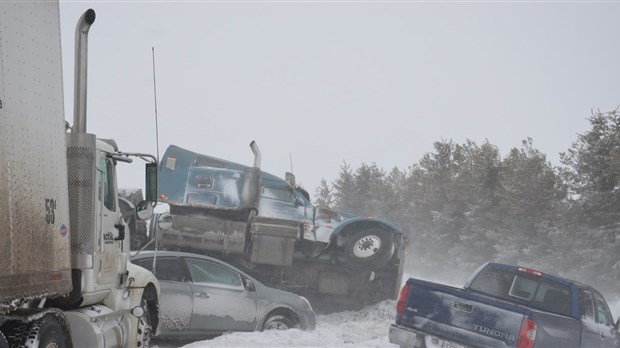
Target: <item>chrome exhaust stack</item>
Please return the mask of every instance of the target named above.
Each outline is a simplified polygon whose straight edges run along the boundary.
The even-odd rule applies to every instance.
[[[255,141],[250,142],[250,146],[255,157],[254,160],[254,167],[256,168],[260,168],[261,162],[261,153]]]
[[[74,116],[73,133],[86,133],[86,120],[87,98],[87,64],[88,42],[88,33],[91,26],[94,23],[96,15],[94,9],[88,9],[80,18],[76,26],[75,37],[75,65],[74,98]]]
[[[243,186],[241,194],[241,208],[245,210],[258,210],[259,191],[261,174],[260,166],[261,164],[261,153],[255,141],[253,141],[249,144],[254,154],[254,166],[246,168],[244,172],[244,177]]]

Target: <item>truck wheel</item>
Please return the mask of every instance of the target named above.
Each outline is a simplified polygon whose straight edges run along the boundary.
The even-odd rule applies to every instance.
[[[394,244],[392,232],[376,228],[372,228],[349,235],[345,244],[345,254],[352,266],[359,266],[368,267],[372,270],[377,269],[385,265],[393,255],[394,251]]]
[[[141,304],[141,305],[144,310],[144,314],[138,319],[137,334],[137,338],[136,347],[150,347],[150,340],[153,335],[151,313],[148,305],[146,299],[143,298]]]
[[[297,327],[290,319],[283,315],[273,315],[268,317],[265,321],[263,325],[263,330],[286,330],[291,329]]]
[[[31,325],[27,325],[27,329],[23,332],[26,333],[21,337],[21,341],[18,345],[19,347],[46,348],[65,348],[70,346],[70,345],[61,324],[54,315],[47,315],[42,318],[33,322]]]
[[[5,337],[3,333],[1,331],[0,334],[0,348],[9,348],[8,342]]]

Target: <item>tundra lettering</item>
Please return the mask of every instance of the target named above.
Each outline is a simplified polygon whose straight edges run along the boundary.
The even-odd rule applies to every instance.
[[[505,333],[498,330],[493,329],[476,324],[473,325],[474,331],[478,331],[484,334],[491,336],[508,340],[508,341],[512,342],[516,341],[516,336]]]

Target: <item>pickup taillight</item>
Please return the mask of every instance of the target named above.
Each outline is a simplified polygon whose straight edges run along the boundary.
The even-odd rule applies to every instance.
[[[407,302],[408,294],[410,286],[406,283],[401,290],[397,302],[396,311],[397,309],[397,316],[402,316],[404,313],[407,306]]]
[[[522,322],[519,334],[519,339],[517,343],[517,348],[533,348],[536,337],[537,326],[535,321],[531,318],[525,317]]]

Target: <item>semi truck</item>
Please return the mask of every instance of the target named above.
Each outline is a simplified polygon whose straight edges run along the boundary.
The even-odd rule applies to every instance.
[[[161,161],[159,173],[160,180],[159,201],[168,203],[173,217],[171,228],[161,231],[154,226],[151,230],[159,248],[201,253],[217,257],[242,269],[270,286],[297,293],[308,298],[317,310],[323,312],[356,308],[396,296],[400,286],[408,240],[398,224],[381,219],[353,215],[313,204],[307,191],[297,185],[295,175],[287,172],[284,179],[261,170],[261,154],[256,142],[252,141],[250,147],[254,155],[254,164],[249,166],[195,152],[173,145],[168,147]]]
[[[65,121],[62,75],[59,3],[55,1],[2,1],[0,5],[0,347],[146,347],[158,324],[159,283],[151,272],[129,262],[129,233],[119,208],[115,168],[119,163],[132,161],[134,156],[146,159],[146,200],[156,200],[157,164],[153,157],[146,154],[120,152],[114,140],[99,139],[86,131],[86,85],[88,32],[95,19],[95,13],[91,8],[82,15],[76,26],[76,49],[74,119],[72,127]],[[153,202],[143,201],[137,208],[139,218],[146,219],[153,213]]]

